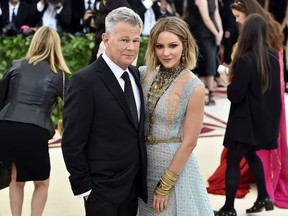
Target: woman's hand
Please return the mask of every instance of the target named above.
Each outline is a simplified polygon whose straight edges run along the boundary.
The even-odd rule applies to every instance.
[[[167,208],[168,206],[168,201],[169,195],[162,197],[156,196],[158,195],[154,194],[153,203],[153,207],[156,211],[160,213],[161,212]]]

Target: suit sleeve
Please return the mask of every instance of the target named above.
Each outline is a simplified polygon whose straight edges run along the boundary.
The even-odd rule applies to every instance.
[[[13,66],[11,66],[4,75],[2,79],[1,81],[0,79],[0,110],[5,106],[7,97],[8,95],[10,79],[11,79],[11,74],[14,69]]]
[[[89,174],[88,162],[86,155],[86,148],[89,138],[89,132],[91,129],[93,118],[94,107],[92,91],[82,78],[76,74],[70,79],[66,93],[65,97],[63,114],[64,132],[62,142],[62,147],[63,155],[67,170],[70,174],[69,178],[74,195],[78,195],[84,193],[88,191],[92,188],[91,178]]]
[[[251,71],[251,63],[248,58],[242,57],[240,57],[235,65],[234,72],[234,76],[232,81],[230,85],[228,85],[227,90],[227,96],[231,103],[238,104],[242,102],[242,101],[245,97],[246,96],[251,78],[250,73],[254,71]]]

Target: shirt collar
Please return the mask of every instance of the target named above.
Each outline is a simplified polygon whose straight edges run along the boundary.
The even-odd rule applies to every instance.
[[[120,79],[124,71],[125,71],[129,72],[128,68],[124,70],[117,65],[107,56],[105,52],[102,55],[102,56],[104,60],[108,65],[111,70],[114,74],[117,79]]]
[[[18,10],[20,4],[20,0],[16,5],[12,5],[9,1],[9,8],[13,9],[14,8],[16,9],[14,10]]]

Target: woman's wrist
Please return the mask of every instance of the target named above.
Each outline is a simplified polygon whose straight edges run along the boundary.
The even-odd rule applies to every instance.
[[[167,169],[162,176],[159,181],[155,189],[155,194],[160,197],[164,197],[168,195],[169,195],[170,191],[173,187],[178,179],[178,175],[175,174],[168,169]]]

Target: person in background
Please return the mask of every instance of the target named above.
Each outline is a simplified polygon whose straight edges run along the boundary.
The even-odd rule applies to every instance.
[[[276,1],[268,0],[263,0],[264,2],[264,9],[269,12],[271,13],[274,18],[280,25],[280,30],[283,34],[284,36],[283,40],[283,44],[285,47],[287,43],[288,33],[287,23],[288,21],[288,1],[286,0],[280,0]],[[286,58],[287,54],[286,53],[286,49],[284,49],[283,54],[283,63],[284,69],[283,69],[285,85],[285,92],[288,92],[288,72],[286,62]]]
[[[139,72],[136,67],[131,65],[138,54],[140,43],[140,36],[143,24],[139,16],[132,10],[126,7],[119,7],[108,14],[105,19],[105,31],[102,35],[102,39],[106,48],[104,53],[95,61],[72,76],[67,90],[63,112],[64,130],[62,142],[62,150],[67,169],[70,174],[69,178],[74,195],[84,198],[85,204],[86,216],[136,216],[138,205],[138,196],[147,202],[147,184],[146,175],[147,171],[146,150],[144,136],[144,108],[143,95],[139,79]]]
[[[94,62],[104,51],[105,47],[102,41],[102,35],[105,31],[105,19],[108,13],[115,9],[119,7],[125,7],[130,8],[130,6],[127,0],[102,0],[99,6],[99,10],[95,19],[95,29],[94,42],[94,46],[91,52],[91,58],[89,62],[90,63]],[[136,57],[136,59],[134,61],[138,59]]]
[[[58,33],[63,34],[67,32],[69,32],[69,28],[72,18],[72,5],[70,0],[39,0],[36,6],[38,11],[37,16],[38,20],[38,24],[41,26],[48,26],[56,30]]]
[[[238,38],[238,31],[237,24],[235,18],[232,13],[232,11],[230,7],[234,0],[227,0],[223,1],[223,7],[221,15],[223,26],[224,35],[223,36],[223,46],[224,50],[223,57],[223,64],[227,66],[232,62],[231,58],[233,47],[236,42]]]
[[[158,0],[127,0],[127,1],[130,5],[131,8],[137,13],[138,13],[143,22],[143,28],[141,34],[143,36],[149,36],[150,31],[152,27],[158,18],[162,15],[160,12],[160,8]],[[166,1],[164,0],[160,0],[160,2],[162,1]]]
[[[147,151],[148,165],[147,177],[148,181],[148,203],[140,202],[139,207],[139,216],[165,215],[166,216],[182,216],[201,215],[210,216],[214,214],[211,207],[205,185],[199,170],[198,164],[193,151],[196,146],[203,122],[205,94],[205,88],[202,82],[190,70],[194,69],[197,61],[198,49],[195,39],[191,35],[188,25],[181,19],[174,16],[159,18],[151,30],[150,37],[146,54],[146,66],[139,68],[141,75],[141,80],[144,93],[145,109],[145,134]]]
[[[101,1],[99,0],[72,0],[72,21],[70,27],[70,32],[76,34],[76,35],[84,33],[94,33],[95,31],[95,25],[96,17],[98,13],[99,7]]]
[[[283,62],[283,36],[280,30],[279,24],[274,20],[270,14],[266,11],[254,0],[236,0],[231,6],[232,10],[237,22],[242,25],[248,15],[252,13],[258,13],[264,17],[268,26],[268,38],[271,48],[277,51],[280,67],[281,104],[282,104],[280,123],[278,143],[278,148],[275,150],[263,150],[257,151],[257,154],[260,158],[263,164],[267,191],[276,206],[284,208],[288,208],[288,187],[286,183],[288,176],[288,153],[287,138],[286,119],[285,104],[284,91],[285,87],[284,83]],[[226,168],[226,159],[227,149],[224,147],[221,157],[221,162],[219,166],[213,174],[208,180],[209,183],[208,192],[216,194],[225,194],[225,182],[224,175]],[[241,170],[241,180],[236,195],[239,198],[244,197],[249,191],[249,183],[255,182],[245,159],[243,159],[240,164]]]
[[[256,200],[253,206],[245,211],[248,213],[255,213],[260,211],[265,208],[266,212],[274,209],[273,202],[267,191],[263,166],[259,157],[257,156],[256,151],[263,149],[276,149],[278,145],[279,128],[281,108],[280,70],[280,66],[277,52],[268,45],[268,27],[264,18],[257,13],[248,15],[240,31],[237,47],[233,56],[229,74],[229,84],[227,87],[227,96],[231,103],[231,105],[223,145],[228,149],[227,154],[227,167],[225,176],[226,198],[225,204],[219,211],[215,211],[215,216],[228,215],[237,215],[234,205],[237,190],[240,180],[240,162],[244,156],[254,177],[258,192]],[[223,77],[225,81],[227,75],[223,72]]]
[[[205,105],[215,105],[215,101],[213,96],[214,86],[214,77],[216,73],[217,50],[217,46],[220,46],[222,40],[223,32],[222,24],[221,19],[219,12],[218,5],[218,0],[197,0],[193,1],[187,1],[187,9],[188,11],[186,15],[187,18],[185,19],[189,25],[192,33],[197,41],[199,46],[200,54],[197,67],[196,66],[195,72],[199,77],[202,81],[208,90],[208,98],[205,103]]]
[[[0,2],[0,33],[7,36],[13,36],[23,33],[22,29],[24,26],[31,27],[35,27],[36,22],[35,24],[33,21],[33,9],[32,5],[29,4],[24,1],[16,0],[4,0]]]
[[[11,211],[13,216],[21,216],[24,194],[24,186],[27,181],[34,181],[34,190],[31,203],[31,215],[39,216],[42,215],[46,202],[48,193],[50,169],[50,163],[48,147],[48,140],[52,138],[54,134],[54,127],[50,117],[52,109],[56,105],[58,97],[63,97],[63,77],[67,84],[69,69],[64,60],[61,49],[60,38],[56,31],[48,27],[40,27],[33,36],[29,49],[25,58],[13,61],[11,65],[0,82],[0,135],[1,139],[0,146],[0,161],[2,161],[9,171],[12,179],[9,187],[10,203]]]

